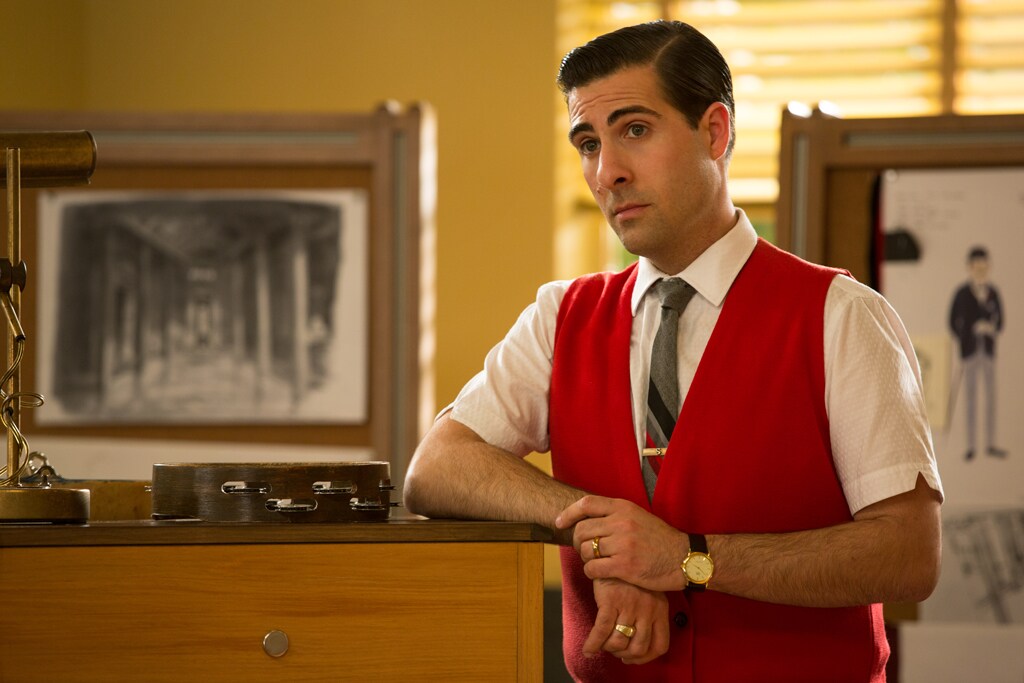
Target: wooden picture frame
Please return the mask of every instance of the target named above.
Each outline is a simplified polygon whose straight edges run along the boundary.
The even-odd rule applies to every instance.
[[[873,195],[880,174],[889,169],[909,169],[1024,166],[1024,115],[996,115],[850,119],[835,118],[816,108],[809,117],[784,110],[781,125],[779,192],[777,207],[777,245],[812,262],[848,269],[859,280],[872,285],[873,253],[872,247]]]
[[[22,411],[22,430],[27,434],[88,438],[310,445],[371,448],[375,458],[392,462],[392,479],[402,480],[412,452],[433,415],[431,302],[433,295],[433,215],[435,180],[434,117],[427,105],[415,105],[404,111],[390,103],[370,114],[127,114],[0,112],[0,130],[88,130],[97,142],[97,165],[89,186],[75,192],[145,192],[234,191],[247,193],[347,189],[361,191],[368,199],[369,228],[367,238],[367,399],[365,419],[345,424],[290,422],[248,424],[228,421],[180,423],[45,424],[28,410]],[[50,190],[23,188],[21,196],[22,252],[30,276],[22,298],[22,318],[30,340],[23,364],[23,390],[37,390],[40,337],[53,331],[39,329],[39,271],[39,193]]]
[[[812,262],[848,269],[857,280],[878,288],[874,275],[879,258],[875,242],[875,201],[878,182],[885,171],[907,169],[954,169],[996,167],[1024,167],[1024,114],[856,119],[835,118],[816,108],[808,117],[785,110],[782,115],[777,226],[777,245]],[[919,614],[917,604],[886,604],[885,613],[888,621],[915,620]]]

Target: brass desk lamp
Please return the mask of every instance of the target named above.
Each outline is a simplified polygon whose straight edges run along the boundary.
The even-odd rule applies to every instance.
[[[87,489],[53,488],[44,473],[40,485],[24,485],[22,478],[32,454],[20,426],[20,412],[22,407],[37,407],[43,404],[42,395],[22,391],[20,366],[27,339],[19,317],[22,291],[27,282],[27,267],[21,258],[21,217],[20,192],[23,182],[26,187],[44,187],[87,184],[95,168],[96,148],[92,135],[85,131],[67,132],[0,132],[0,145],[5,151],[5,165],[0,171],[0,183],[6,187],[6,230],[7,256],[0,259],[0,304],[10,329],[6,335],[6,370],[0,379],[0,421],[7,432],[6,466],[0,465],[0,523],[85,522],[89,518],[90,493]]]

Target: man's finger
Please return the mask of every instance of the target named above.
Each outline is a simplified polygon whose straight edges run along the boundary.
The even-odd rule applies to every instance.
[[[652,635],[651,625],[638,622],[635,626],[635,631],[634,635],[630,640],[628,650],[623,660],[642,658],[647,654],[650,646]]]
[[[586,563],[594,560],[605,559],[613,555],[613,551],[615,544],[614,539],[609,535],[603,535],[598,531],[593,531],[593,535],[581,536],[578,539],[574,538],[574,546],[579,553],[582,560]]]
[[[614,631],[617,613],[610,610],[599,610],[595,623],[583,646],[583,655],[591,657],[600,653],[605,643]]]
[[[631,639],[617,631],[613,631],[603,646],[603,650],[619,658],[626,656],[631,644]]]
[[[599,496],[588,495],[581,498],[567,507],[555,518],[555,526],[560,529],[565,529],[589,517],[606,516],[610,511],[613,500]]]

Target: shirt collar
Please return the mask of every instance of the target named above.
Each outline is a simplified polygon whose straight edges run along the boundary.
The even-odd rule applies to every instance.
[[[631,300],[632,315],[635,315],[647,290],[660,279],[671,277],[680,277],[692,286],[703,297],[716,307],[720,307],[733,282],[757,244],[757,234],[745,213],[737,209],[738,219],[733,228],[701,254],[681,272],[672,275],[663,273],[644,257],[640,257],[636,279]]]

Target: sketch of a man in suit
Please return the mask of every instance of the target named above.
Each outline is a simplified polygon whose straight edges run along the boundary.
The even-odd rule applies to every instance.
[[[1003,312],[999,292],[989,281],[989,253],[984,247],[976,246],[969,251],[967,262],[969,278],[955,293],[950,311],[949,324],[959,343],[962,373],[966,394],[967,451],[964,459],[972,461],[978,448],[976,424],[977,407],[977,390],[979,378],[983,386],[985,409],[984,418],[987,455],[1004,458],[1007,452],[995,446],[995,359],[996,339],[1003,327]]]

